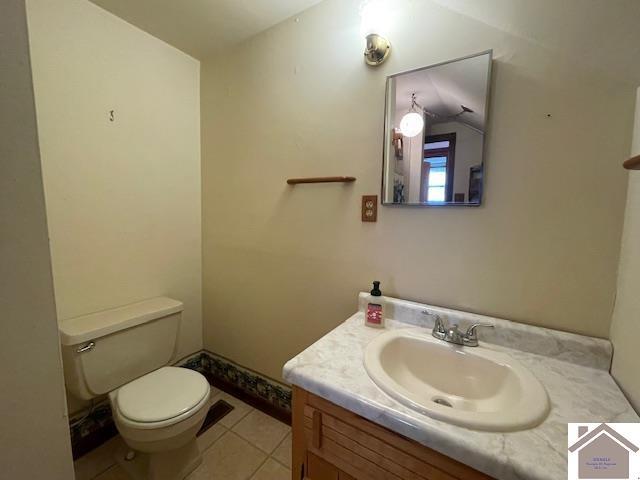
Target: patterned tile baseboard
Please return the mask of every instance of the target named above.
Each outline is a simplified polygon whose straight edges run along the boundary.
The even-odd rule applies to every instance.
[[[206,358],[207,354],[205,351],[200,351],[176,363],[176,365],[198,371],[201,373],[206,373],[203,366],[205,363],[204,359]]]
[[[88,415],[84,413],[75,416],[70,419],[70,433],[73,457],[74,461],[99,446],[117,434],[117,430],[113,421],[111,409],[108,400],[98,403]]]
[[[175,363],[180,366],[198,371],[207,377],[211,384],[236,396],[242,396],[242,400],[286,422],[291,417],[291,389],[282,384],[236,364],[231,361],[207,351],[201,351]],[[75,414],[70,420],[70,433],[74,460],[84,455],[117,434],[108,400],[103,400],[95,405],[91,413],[83,419],[86,413]]]
[[[207,351],[204,351],[202,358],[202,367],[204,371],[214,378],[229,384],[233,385],[243,392],[269,404],[276,409],[291,413],[291,407],[292,393],[289,387],[251,370],[238,365],[231,361]]]

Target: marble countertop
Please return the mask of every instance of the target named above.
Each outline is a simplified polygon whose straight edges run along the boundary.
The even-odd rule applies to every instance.
[[[636,422],[640,420],[610,375],[611,347],[609,341],[515,323],[499,319],[388,298],[387,314],[396,320],[387,320],[386,330],[400,328],[433,327],[433,317],[422,313],[425,309],[464,326],[479,321],[497,325],[494,333],[480,334],[482,346],[507,353],[530,369],[547,390],[551,405],[549,416],[537,427],[522,431],[499,433],[470,430],[433,419],[408,408],[391,398],[376,386],[366,373],[363,362],[363,350],[371,340],[386,331],[364,327],[363,298],[360,294],[360,311],[284,365],[284,377],[287,381],[374,422],[466,464],[500,480],[564,480],[567,476],[567,422]]]

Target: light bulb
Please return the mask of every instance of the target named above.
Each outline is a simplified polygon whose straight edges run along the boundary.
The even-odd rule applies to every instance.
[[[400,129],[403,135],[407,137],[414,137],[422,132],[424,125],[424,120],[422,116],[418,113],[412,111],[406,114],[402,119],[400,123]]]
[[[364,0],[360,6],[361,24],[361,33],[363,37],[372,34],[386,36],[388,27],[389,8],[387,0]]]

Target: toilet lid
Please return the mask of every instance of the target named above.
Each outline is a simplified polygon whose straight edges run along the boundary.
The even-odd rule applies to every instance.
[[[208,383],[204,376],[195,371],[178,367],[163,367],[125,385],[118,390],[117,399],[118,409],[123,416],[132,421],[146,423],[163,421],[179,416],[197,405],[209,394],[210,388]]]

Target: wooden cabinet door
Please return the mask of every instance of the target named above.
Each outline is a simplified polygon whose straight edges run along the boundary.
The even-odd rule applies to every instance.
[[[336,467],[323,459],[308,451],[307,458],[307,467],[306,478],[310,480],[339,480],[347,477],[340,477],[340,472]]]
[[[304,478],[311,480],[494,480],[488,476],[442,454],[395,433],[330,402],[294,386],[293,393],[293,409],[292,480]]]
[[[351,476],[344,472],[340,471],[339,474],[339,480],[356,480],[355,478]]]

